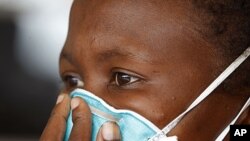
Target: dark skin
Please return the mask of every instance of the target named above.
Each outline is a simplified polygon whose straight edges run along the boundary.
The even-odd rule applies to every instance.
[[[217,52],[215,45],[204,40],[194,29],[195,25],[190,22],[190,16],[192,14],[189,3],[176,1],[166,2],[119,1],[114,0],[102,1],[75,0],[72,7],[68,37],[62,52],[60,59],[60,73],[63,79],[71,76],[79,82],[74,86],[69,85],[68,79],[65,81],[66,87],[65,93],[77,87],[83,88],[91,92],[100,97],[110,104],[118,109],[130,109],[140,114],[148,119],[161,129],[187,108],[193,101],[225,68],[230,63]],[[238,95],[230,95],[221,88],[218,88],[207,98],[184,118],[168,135],[177,135],[179,140],[190,140],[194,141],[207,140],[207,141],[214,140],[236,115],[244,104],[248,97],[241,94],[241,90]],[[41,140],[62,140],[65,128],[65,119],[69,111],[70,99],[67,94],[63,94],[64,98],[55,106],[54,111],[42,135]],[[77,99],[71,100],[71,106],[75,107],[73,110],[73,119],[74,125],[70,140],[90,140],[91,128],[90,110],[84,101]],[[248,109],[242,115],[237,124],[245,123],[249,124],[250,115]],[[114,141],[120,138],[118,127],[113,125]],[[105,140],[101,131],[98,136],[98,140]],[[53,128],[60,129],[55,132]]]

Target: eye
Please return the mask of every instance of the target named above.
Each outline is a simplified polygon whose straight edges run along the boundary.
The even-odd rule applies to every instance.
[[[84,85],[84,83],[81,79],[79,75],[71,73],[68,73],[70,74],[66,74],[63,78],[63,81],[67,89],[68,88],[74,88],[83,87]]]
[[[114,82],[112,82],[116,84],[115,85],[119,86],[123,86],[128,85],[140,80],[141,79],[135,76],[130,75],[125,73],[120,72],[116,72],[114,75]]]

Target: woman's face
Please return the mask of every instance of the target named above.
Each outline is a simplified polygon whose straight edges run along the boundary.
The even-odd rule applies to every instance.
[[[182,2],[160,2],[151,3],[143,1],[115,1],[117,0],[96,2],[84,0],[75,0],[72,9],[68,36],[60,58],[60,73],[65,83],[68,90],[80,87],[90,91],[118,109],[130,109],[142,115],[151,121],[161,129],[187,108],[200,93],[208,86],[218,73],[217,67],[221,60],[209,44],[204,41],[194,29],[194,24],[190,22],[191,13],[188,5]],[[220,102],[224,99],[228,99],[223,95],[217,94],[213,94],[184,118],[170,134],[177,134],[180,139],[195,134],[201,134],[209,140],[213,139],[226,124],[231,119],[227,116],[233,113],[230,110],[226,111],[224,109],[232,100],[228,102]]]

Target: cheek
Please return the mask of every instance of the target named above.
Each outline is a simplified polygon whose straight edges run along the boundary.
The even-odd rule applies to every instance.
[[[132,106],[137,106],[137,111],[145,117],[151,121],[160,128],[163,128],[185,110],[208,85],[211,78],[205,75],[202,75],[204,71],[198,70],[188,70],[183,68],[179,68],[174,71],[166,72],[153,83],[149,87],[149,88],[144,94],[144,98],[138,101],[135,101],[136,105],[135,104]]]
[[[133,111],[141,115],[152,122],[153,123],[157,126],[159,127],[163,127],[165,125],[166,121],[168,114],[165,108],[166,103],[164,99],[163,101],[160,96],[157,93],[153,92],[152,91],[152,90],[147,89],[137,92],[132,92],[128,94],[116,95],[112,95],[112,97],[108,98],[107,101],[109,101],[110,104],[118,109],[128,109]]]
[[[140,113],[142,113],[144,117],[145,117],[156,125],[157,127],[162,128],[166,126],[174,117],[177,113],[176,114],[177,109],[180,109],[179,106],[178,106],[174,104],[176,99],[172,99],[170,95],[170,97],[166,96],[161,96],[165,94],[160,90],[158,88],[158,91],[154,91],[156,92],[149,94],[151,95],[146,98],[148,99],[146,100],[142,103],[140,104],[144,105],[143,108]],[[154,94],[152,95],[150,94]]]
[[[166,106],[168,105],[164,102],[159,100],[156,101],[152,100],[153,101],[149,101],[153,103],[151,106],[151,104],[147,104],[146,107],[147,110],[145,112],[145,117],[155,124],[155,125],[161,129],[162,128],[166,126],[169,120],[169,115],[172,115],[173,114],[172,111],[167,111],[165,107]]]
[[[175,102],[171,102],[168,97],[162,97],[163,94],[161,92],[163,91],[154,91],[151,89],[147,89],[147,90],[135,93],[130,93],[130,97],[124,97],[114,100],[116,101],[113,105],[120,108],[124,109],[129,109],[138,113],[153,123],[158,127],[161,128],[165,126],[171,117],[171,115],[174,115],[174,110],[166,110],[169,109],[165,107],[173,107],[173,105],[171,105]]]

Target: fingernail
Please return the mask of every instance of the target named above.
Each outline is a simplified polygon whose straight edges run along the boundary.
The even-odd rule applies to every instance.
[[[102,133],[103,139],[106,140],[120,140],[120,134],[119,127],[114,123],[105,123],[103,126]]]
[[[78,98],[73,98],[71,101],[71,108],[72,110],[79,106],[80,102]]]
[[[59,95],[57,99],[56,104],[58,104],[63,101],[64,97],[64,95],[60,94],[62,95]]]

